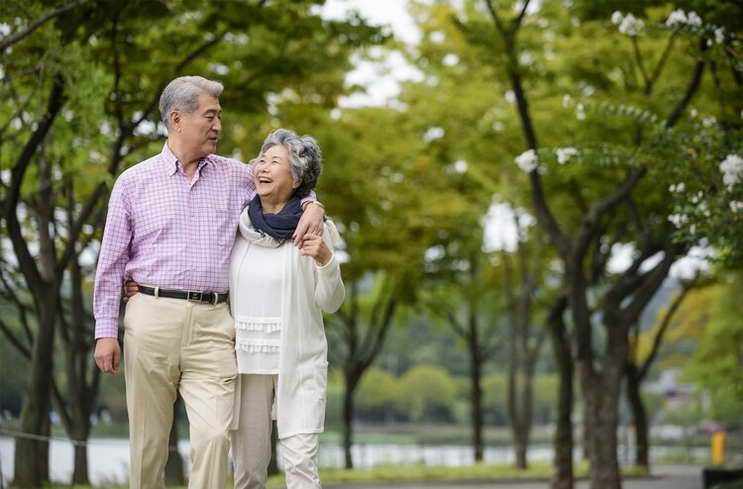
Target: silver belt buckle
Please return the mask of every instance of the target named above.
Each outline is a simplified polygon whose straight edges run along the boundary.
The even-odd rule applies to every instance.
[[[202,295],[204,295],[200,292],[196,292],[188,291],[187,294],[187,301],[192,302],[203,302],[202,299]]]

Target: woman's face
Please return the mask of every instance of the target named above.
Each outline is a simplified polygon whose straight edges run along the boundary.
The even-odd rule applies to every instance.
[[[301,182],[294,180],[290,169],[289,152],[283,145],[277,145],[270,148],[260,157],[256,163],[254,174],[254,181],[257,193],[262,197],[271,197],[272,200],[280,202],[287,202]]]

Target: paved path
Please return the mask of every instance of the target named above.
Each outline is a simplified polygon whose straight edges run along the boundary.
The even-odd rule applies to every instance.
[[[413,483],[361,484],[336,484],[324,486],[328,489],[549,489],[549,484],[545,482],[524,482],[464,481],[458,482],[426,481]],[[701,468],[684,466],[660,466],[653,471],[657,475],[653,478],[629,479],[623,483],[623,489],[702,489],[701,474]],[[588,489],[588,482],[582,481],[576,485],[576,489]]]

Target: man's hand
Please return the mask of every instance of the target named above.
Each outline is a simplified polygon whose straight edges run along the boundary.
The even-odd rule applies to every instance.
[[[121,349],[117,338],[99,338],[96,343],[94,358],[97,366],[105,373],[116,374],[118,371],[119,363],[121,356]]]
[[[323,241],[320,235],[309,233],[307,233],[304,238],[301,245],[300,252],[302,256],[312,256],[320,266],[327,264],[333,254]]]
[[[304,210],[293,236],[295,246],[300,247],[304,238],[305,234],[309,233],[322,236],[323,227],[323,219],[325,215],[324,209],[321,205],[317,205],[313,202],[310,202],[305,205]]]
[[[124,290],[125,296],[125,300],[130,298],[138,293],[139,293],[138,283],[132,280],[126,280]]]

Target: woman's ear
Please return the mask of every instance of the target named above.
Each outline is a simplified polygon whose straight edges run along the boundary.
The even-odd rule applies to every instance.
[[[296,189],[301,185],[302,181],[300,180],[293,180],[292,188],[295,189]]]

